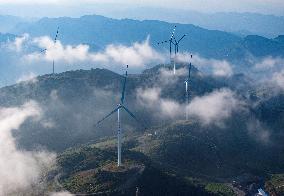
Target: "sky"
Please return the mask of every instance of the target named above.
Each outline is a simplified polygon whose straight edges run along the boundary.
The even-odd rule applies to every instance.
[[[0,13],[2,14],[16,15],[34,17],[39,16],[57,16],[61,15],[72,16],[78,16],[91,13],[103,9],[111,11],[116,8],[127,8],[131,9],[133,7],[149,7],[170,8],[191,10],[208,13],[221,12],[250,12],[266,14],[280,15],[284,15],[284,0],[174,0],[176,1],[168,0],[103,0],[105,1],[99,0],[0,0]],[[23,9],[19,9],[20,6]],[[45,9],[38,9],[43,8]]]

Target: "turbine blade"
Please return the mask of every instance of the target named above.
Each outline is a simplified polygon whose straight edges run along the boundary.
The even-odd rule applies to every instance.
[[[131,111],[124,106],[123,105],[121,106],[133,119],[137,120],[135,121],[139,123],[137,124],[140,124],[143,128],[147,129],[148,128],[144,126],[136,117]]]
[[[136,117],[132,112],[131,113],[129,109],[126,109],[128,108],[122,105],[121,107],[135,120],[136,120],[137,123],[141,125],[144,129],[147,129],[147,127],[142,124]]]
[[[186,35],[187,34],[184,35],[179,39],[177,43],[179,43]]]
[[[125,97],[126,81],[126,77],[124,77],[123,89],[122,90],[121,102],[123,105]]]
[[[171,36],[171,40],[174,36],[175,31],[176,29],[176,25],[173,30]]]
[[[122,105],[124,103],[125,95],[126,84],[127,78],[127,69],[125,75],[124,80],[122,92],[121,101]],[[128,70],[128,66],[127,64],[127,68]]]
[[[96,123],[96,126],[100,124],[102,122],[109,117],[114,113],[120,108],[122,107],[120,106],[119,106],[111,112],[103,118]]]
[[[171,40],[164,40],[166,41],[162,41],[157,43],[158,45],[166,43]]]
[[[174,36],[173,38],[175,42],[175,45],[179,44],[178,43],[175,38]]]
[[[124,109],[125,109],[126,112],[133,118],[137,121],[139,122],[135,115],[129,110],[124,106],[120,106]]]
[[[57,30],[54,40],[54,44],[55,44],[58,38],[59,31],[59,27],[58,26]]]

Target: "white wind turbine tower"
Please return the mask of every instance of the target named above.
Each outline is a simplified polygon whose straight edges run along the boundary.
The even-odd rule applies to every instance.
[[[98,125],[106,119],[116,112],[117,112],[117,149],[117,155],[118,155],[117,159],[117,163],[118,167],[121,166],[121,138],[122,140],[121,125],[120,113],[123,109],[124,110],[133,118],[138,122],[139,122],[137,118],[135,116],[129,109],[124,106],[125,93],[127,76],[127,69],[125,74],[123,86],[122,93],[121,97],[120,102],[115,109],[99,121],[98,121],[96,125]],[[128,64],[127,67],[128,69]]]
[[[59,32],[59,28],[58,26],[54,40],[54,47],[58,39]],[[53,76],[55,72],[55,62],[53,58],[52,70]],[[44,49],[40,52],[42,53],[47,51],[47,49]]]
[[[191,72],[192,64],[190,59],[190,62],[188,70],[188,77],[185,81],[184,84],[185,82],[185,91],[186,101],[186,105],[187,107],[189,103],[189,85],[191,74]],[[188,119],[188,110],[186,106],[186,119],[187,121]],[[192,55],[190,55],[190,57],[192,60]]]

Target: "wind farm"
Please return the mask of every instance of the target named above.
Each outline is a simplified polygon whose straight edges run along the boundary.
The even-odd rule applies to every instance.
[[[97,122],[96,127],[100,124],[112,115],[112,114],[117,113],[117,165],[119,168],[122,164],[121,152],[122,144],[122,137],[121,120],[121,116],[120,112],[123,110],[127,112],[130,116],[138,122],[139,122],[135,115],[126,107],[124,105],[126,87],[126,83],[128,74],[128,64],[127,67],[124,78],[123,85],[120,102],[114,110]],[[165,41],[157,44],[167,43],[168,42],[170,43],[170,56],[171,58],[172,43],[174,46],[175,51],[173,59],[173,65],[174,65],[173,69],[174,75],[176,72],[176,60],[179,49],[178,48],[180,41],[187,35],[183,35],[177,42],[174,33],[175,35],[176,25],[169,40],[170,41]],[[191,65],[191,61],[188,68],[188,77],[185,81],[186,91],[186,104],[189,104],[189,95],[188,88],[190,79]],[[188,120],[188,113],[186,108],[186,120]],[[192,54],[191,57],[192,59]]]
[[[283,110],[284,106],[283,87],[283,36],[275,30],[281,17],[243,13],[235,14],[231,13],[205,14],[195,17],[196,13],[188,11],[183,15],[172,7],[167,10],[143,8],[132,12],[133,18],[126,17],[125,6],[120,5],[120,12],[111,11],[107,16],[94,15],[91,0],[88,4],[89,15],[80,15],[80,9],[85,6],[85,1],[79,8],[73,3],[76,9],[73,16],[58,15],[33,18],[0,16],[0,71],[7,80],[0,89],[0,195],[48,195],[52,196],[93,195],[129,196],[134,195],[170,195],[223,196],[283,195],[284,172],[283,159]],[[54,14],[59,14],[60,0],[51,6]],[[44,3],[35,5],[46,9],[37,9],[44,15],[47,9]],[[220,21],[227,25],[226,20],[230,20],[230,25],[225,27],[215,24]],[[142,18],[143,10],[147,9],[147,17]],[[24,2],[20,14],[27,8]],[[164,15],[164,20],[158,19],[159,15]],[[205,18],[209,16],[210,28]],[[244,18],[255,23],[245,23]],[[272,37],[263,37],[264,32]]]

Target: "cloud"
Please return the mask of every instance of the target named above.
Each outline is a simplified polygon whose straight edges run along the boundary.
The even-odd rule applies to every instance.
[[[106,63],[115,62],[121,64],[128,64],[137,67],[146,66],[144,65],[152,62],[155,61],[161,62],[164,61],[164,57],[159,53],[152,48],[149,43],[149,36],[144,42],[140,43],[136,42],[131,46],[129,47],[121,45],[108,45],[103,53],[99,53],[95,54],[92,55],[92,59],[95,61],[100,61]]]
[[[276,84],[280,89],[284,90],[284,68],[283,70],[279,72],[275,72],[272,77],[272,83]]]
[[[221,61],[214,60],[212,64],[213,70],[213,75],[217,76],[218,77],[228,77],[232,75],[233,73],[232,66],[226,61],[225,60]]]
[[[162,89],[157,87],[153,87],[155,88],[149,88],[143,89],[141,88],[137,89],[136,96],[139,104],[148,109],[152,111],[156,117],[163,118],[175,118],[183,114],[183,108],[180,104],[175,101],[174,100],[161,98],[161,93]]]
[[[50,196],[70,196],[74,195],[66,191],[62,191],[64,192],[60,192],[50,193]]]
[[[213,92],[203,96],[194,98],[187,107],[188,112],[191,117],[196,118],[203,124],[207,125],[210,124],[217,124],[228,118],[232,115],[234,111],[239,111],[237,110],[243,109],[244,103],[238,99],[238,98],[234,92],[229,89],[224,88],[222,89],[213,91]]]
[[[164,86],[167,85],[176,83],[179,79],[179,77],[184,77],[185,79],[188,75],[188,69],[185,67],[181,67],[183,68],[176,69],[176,73],[174,74],[173,75],[173,70],[165,68],[161,68],[159,71],[159,80],[160,84]]]
[[[270,140],[270,132],[260,121],[255,119],[248,122],[247,125],[248,134],[254,138],[256,140],[263,143],[268,143]]]
[[[162,68],[159,70],[158,81],[154,87],[138,88],[136,92],[136,97],[139,104],[148,109],[157,117],[162,118],[180,119],[185,117],[186,109],[190,118],[197,120],[204,125],[216,124],[217,125],[222,125],[223,121],[231,117],[232,113],[238,111],[245,109],[245,102],[240,100],[236,93],[231,90],[227,88],[217,89],[210,93],[206,94],[202,96],[198,96],[193,98],[188,105],[181,103],[176,100],[172,98],[166,98],[162,97],[163,91],[170,86],[175,86],[181,77],[185,77],[188,72],[187,68],[183,67],[176,71],[176,75],[173,75],[172,71],[165,68]]]
[[[284,68],[283,70],[284,63],[284,59],[280,57],[273,57],[269,56],[264,58],[258,59],[250,59],[252,65],[253,65],[250,73],[250,77],[255,79],[256,86],[260,86],[264,87],[268,91],[266,97],[269,93],[269,98],[270,96],[274,96],[280,94],[278,93],[284,90]]]
[[[0,195],[15,195],[31,189],[31,187],[37,184],[41,179],[43,174],[55,163],[55,159],[56,155],[52,153],[44,151],[29,151],[21,150],[17,148],[16,141],[12,134],[12,130],[19,129],[22,124],[29,118],[38,119],[41,115],[41,109],[36,102],[31,101],[19,107],[4,108],[0,108],[0,177]]]
[[[60,41],[57,41],[55,44],[54,42],[50,37],[44,36],[45,37],[40,37],[34,38],[33,43],[37,46],[44,50],[45,48],[46,50],[47,51],[40,53],[41,52],[36,52],[29,54],[28,53],[25,57],[29,60],[33,61],[34,60],[39,60],[43,59],[50,62],[54,60],[57,61],[64,61],[69,63],[88,60],[89,56],[89,46],[87,45],[80,44],[76,46],[66,45],[67,46],[62,45]]]
[[[51,100],[55,101],[59,100],[58,91],[56,90],[52,90],[50,94],[50,96]]]
[[[103,63],[109,66],[117,65],[121,66],[127,64],[134,67],[140,67],[144,68],[148,64],[155,62],[160,62],[164,61],[164,57],[159,53],[152,48],[149,43],[149,36],[145,41],[141,42],[134,42],[131,46],[117,45],[112,44],[107,46],[104,51],[99,52],[95,53],[90,51],[90,47],[84,44],[80,44],[75,46],[67,45],[63,45],[59,40],[54,44],[53,40],[49,37],[43,37],[35,38],[33,42],[39,47],[46,50],[44,53],[36,52],[26,55],[25,58],[30,61],[39,60],[43,59],[47,61],[62,61],[70,63],[78,62],[82,62],[84,61],[94,63]]]
[[[41,123],[42,126],[47,129],[55,128],[55,123],[50,119],[44,119],[46,120],[42,120]]]
[[[277,87],[277,90],[284,90],[284,68],[283,70],[284,63],[284,59],[279,57],[267,57],[265,58],[264,58],[255,63],[254,67],[254,70],[259,71],[255,74],[259,74],[261,79],[259,79],[260,82],[268,84],[272,87]]]
[[[19,77],[19,79],[17,79],[16,83],[26,82],[27,83],[36,83],[38,81],[37,78],[36,74],[32,73],[34,72],[30,72],[27,74],[25,74]]]
[[[139,104],[148,109],[151,110],[156,117],[165,118],[177,119],[185,116],[185,113],[187,109],[190,118],[198,120],[201,124],[206,125],[212,124],[221,125],[223,121],[231,117],[233,113],[237,111],[244,110],[245,103],[239,99],[235,93],[229,89],[223,88],[212,92],[203,96],[193,98],[193,99],[188,105],[179,103],[174,100],[166,98],[162,98],[161,95],[162,89],[158,87],[154,87],[152,88],[144,88],[146,89],[139,88],[137,91],[136,96]]]
[[[197,54],[194,54],[192,59],[190,56],[191,54],[186,53],[182,53],[178,55],[178,60],[182,62],[186,62],[187,63],[192,62],[194,66],[196,66],[199,70],[213,75],[217,77],[230,77],[232,74],[233,76],[233,69],[234,65],[230,64],[229,62],[225,60],[207,59],[202,57]]]
[[[18,37],[17,36],[13,42],[9,42],[8,44],[8,48],[17,52],[21,52],[22,50],[22,48],[25,42],[27,42],[29,38],[29,35],[27,34],[23,34],[22,36]]]
[[[256,63],[255,61],[255,64],[253,68],[258,71],[268,71],[274,68],[276,68],[283,67],[284,61],[284,59],[279,57],[273,57],[269,56],[257,61]]]

